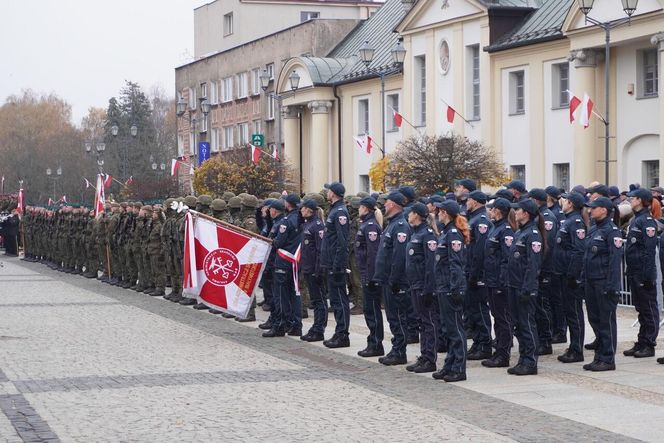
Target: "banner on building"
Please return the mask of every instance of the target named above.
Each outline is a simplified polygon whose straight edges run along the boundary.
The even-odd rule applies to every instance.
[[[243,318],[247,317],[271,248],[270,242],[239,232],[207,218],[200,216],[194,211],[190,211],[186,217],[183,287],[185,295],[192,297],[212,308]]]
[[[204,162],[210,158],[210,143],[208,142],[199,142],[198,147],[198,164],[199,166]]]

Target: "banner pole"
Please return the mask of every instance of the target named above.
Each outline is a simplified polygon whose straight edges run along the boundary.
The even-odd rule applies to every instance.
[[[106,247],[107,265],[108,278],[111,279],[111,270],[110,251],[110,245],[107,244]]]
[[[272,239],[265,237],[245,229],[236,226],[227,222],[220,220],[208,215],[189,209],[189,210],[194,216],[202,218],[216,223],[228,228],[239,232],[259,239],[272,244]]]

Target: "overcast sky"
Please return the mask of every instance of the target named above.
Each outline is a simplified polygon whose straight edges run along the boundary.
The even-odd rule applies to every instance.
[[[174,95],[174,68],[193,57],[193,9],[212,0],[0,0],[0,105],[10,94],[18,94],[26,88],[45,93],[54,92],[72,105],[73,121],[77,126],[89,107],[106,107],[110,97],[117,95],[125,79],[137,82],[147,91],[154,85],[161,85],[170,96]]]

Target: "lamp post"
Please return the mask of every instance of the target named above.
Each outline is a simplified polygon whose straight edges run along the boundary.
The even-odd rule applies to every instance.
[[[637,8],[638,0],[621,0],[624,12],[628,17],[608,22],[602,22],[593,18],[588,15],[593,8],[594,0],[577,0],[579,10],[584,14],[586,22],[588,22],[599,27],[605,31],[605,112],[604,116],[605,132],[605,184],[609,185],[609,143],[610,139],[609,128],[609,114],[610,110],[609,103],[609,92],[610,69],[609,65],[610,57],[610,31],[617,27],[630,22],[632,16]]]
[[[381,136],[382,144],[381,149],[382,157],[385,157],[386,144],[385,139],[386,135],[385,124],[385,77],[401,71],[406,54],[406,50],[402,45],[401,41],[398,41],[396,45],[392,48],[390,52],[392,59],[392,64],[375,68],[368,68],[374,58],[375,50],[369,43],[369,41],[365,41],[358,51],[360,58],[365,65],[368,74],[375,74],[379,76],[381,80]]]
[[[58,168],[54,171],[50,168],[46,168],[46,173],[47,177],[53,181],[53,201],[55,201],[56,195],[56,182],[61,178],[62,174],[62,169],[59,165]]]
[[[195,156],[198,160],[197,135],[196,127],[198,120],[192,110],[188,110],[188,116],[190,129],[193,133],[194,137],[193,143],[194,147],[190,147],[191,156]],[[182,118],[187,111],[187,102],[181,94],[176,105],[176,115]],[[207,122],[207,118],[210,111],[211,106],[207,98],[203,97],[200,100],[200,106],[204,121]],[[207,133],[207,125],[205,125],[206,131]]]
[[[128,163],[127,155],[128,143],[125,141],[123,144],[123,152],[122,173],[123,179],[127,179],[127,161]],[[131,136],[132,140],[135,139],[138,133],[138,127],[136,123],[132,122],[129,132]],[[111,127],[111,135],[115,138],[119,135],[120,129],[116,122]]]
[[[101,142],[96,142],[89,141],[91,142],[85,142],[85,149],[86,153],[90,155],[95,154],[96,158],[96,162],[100,173],[103,171],[103,167],[104,163],[103,155],[106,147],[105,143]],[[93,151],[93,144],[95,145],[95,149]]]

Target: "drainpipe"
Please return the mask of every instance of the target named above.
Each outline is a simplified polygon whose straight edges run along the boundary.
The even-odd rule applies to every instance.
[[[337,84],[333,88],[333,93],[335,98],[337,102],[337,114],[338,150],[338,172],[339,176],[338,181],[342,182],[342,147],[341,139],[342,141],[341,116],[341,99],[337,91]]]

